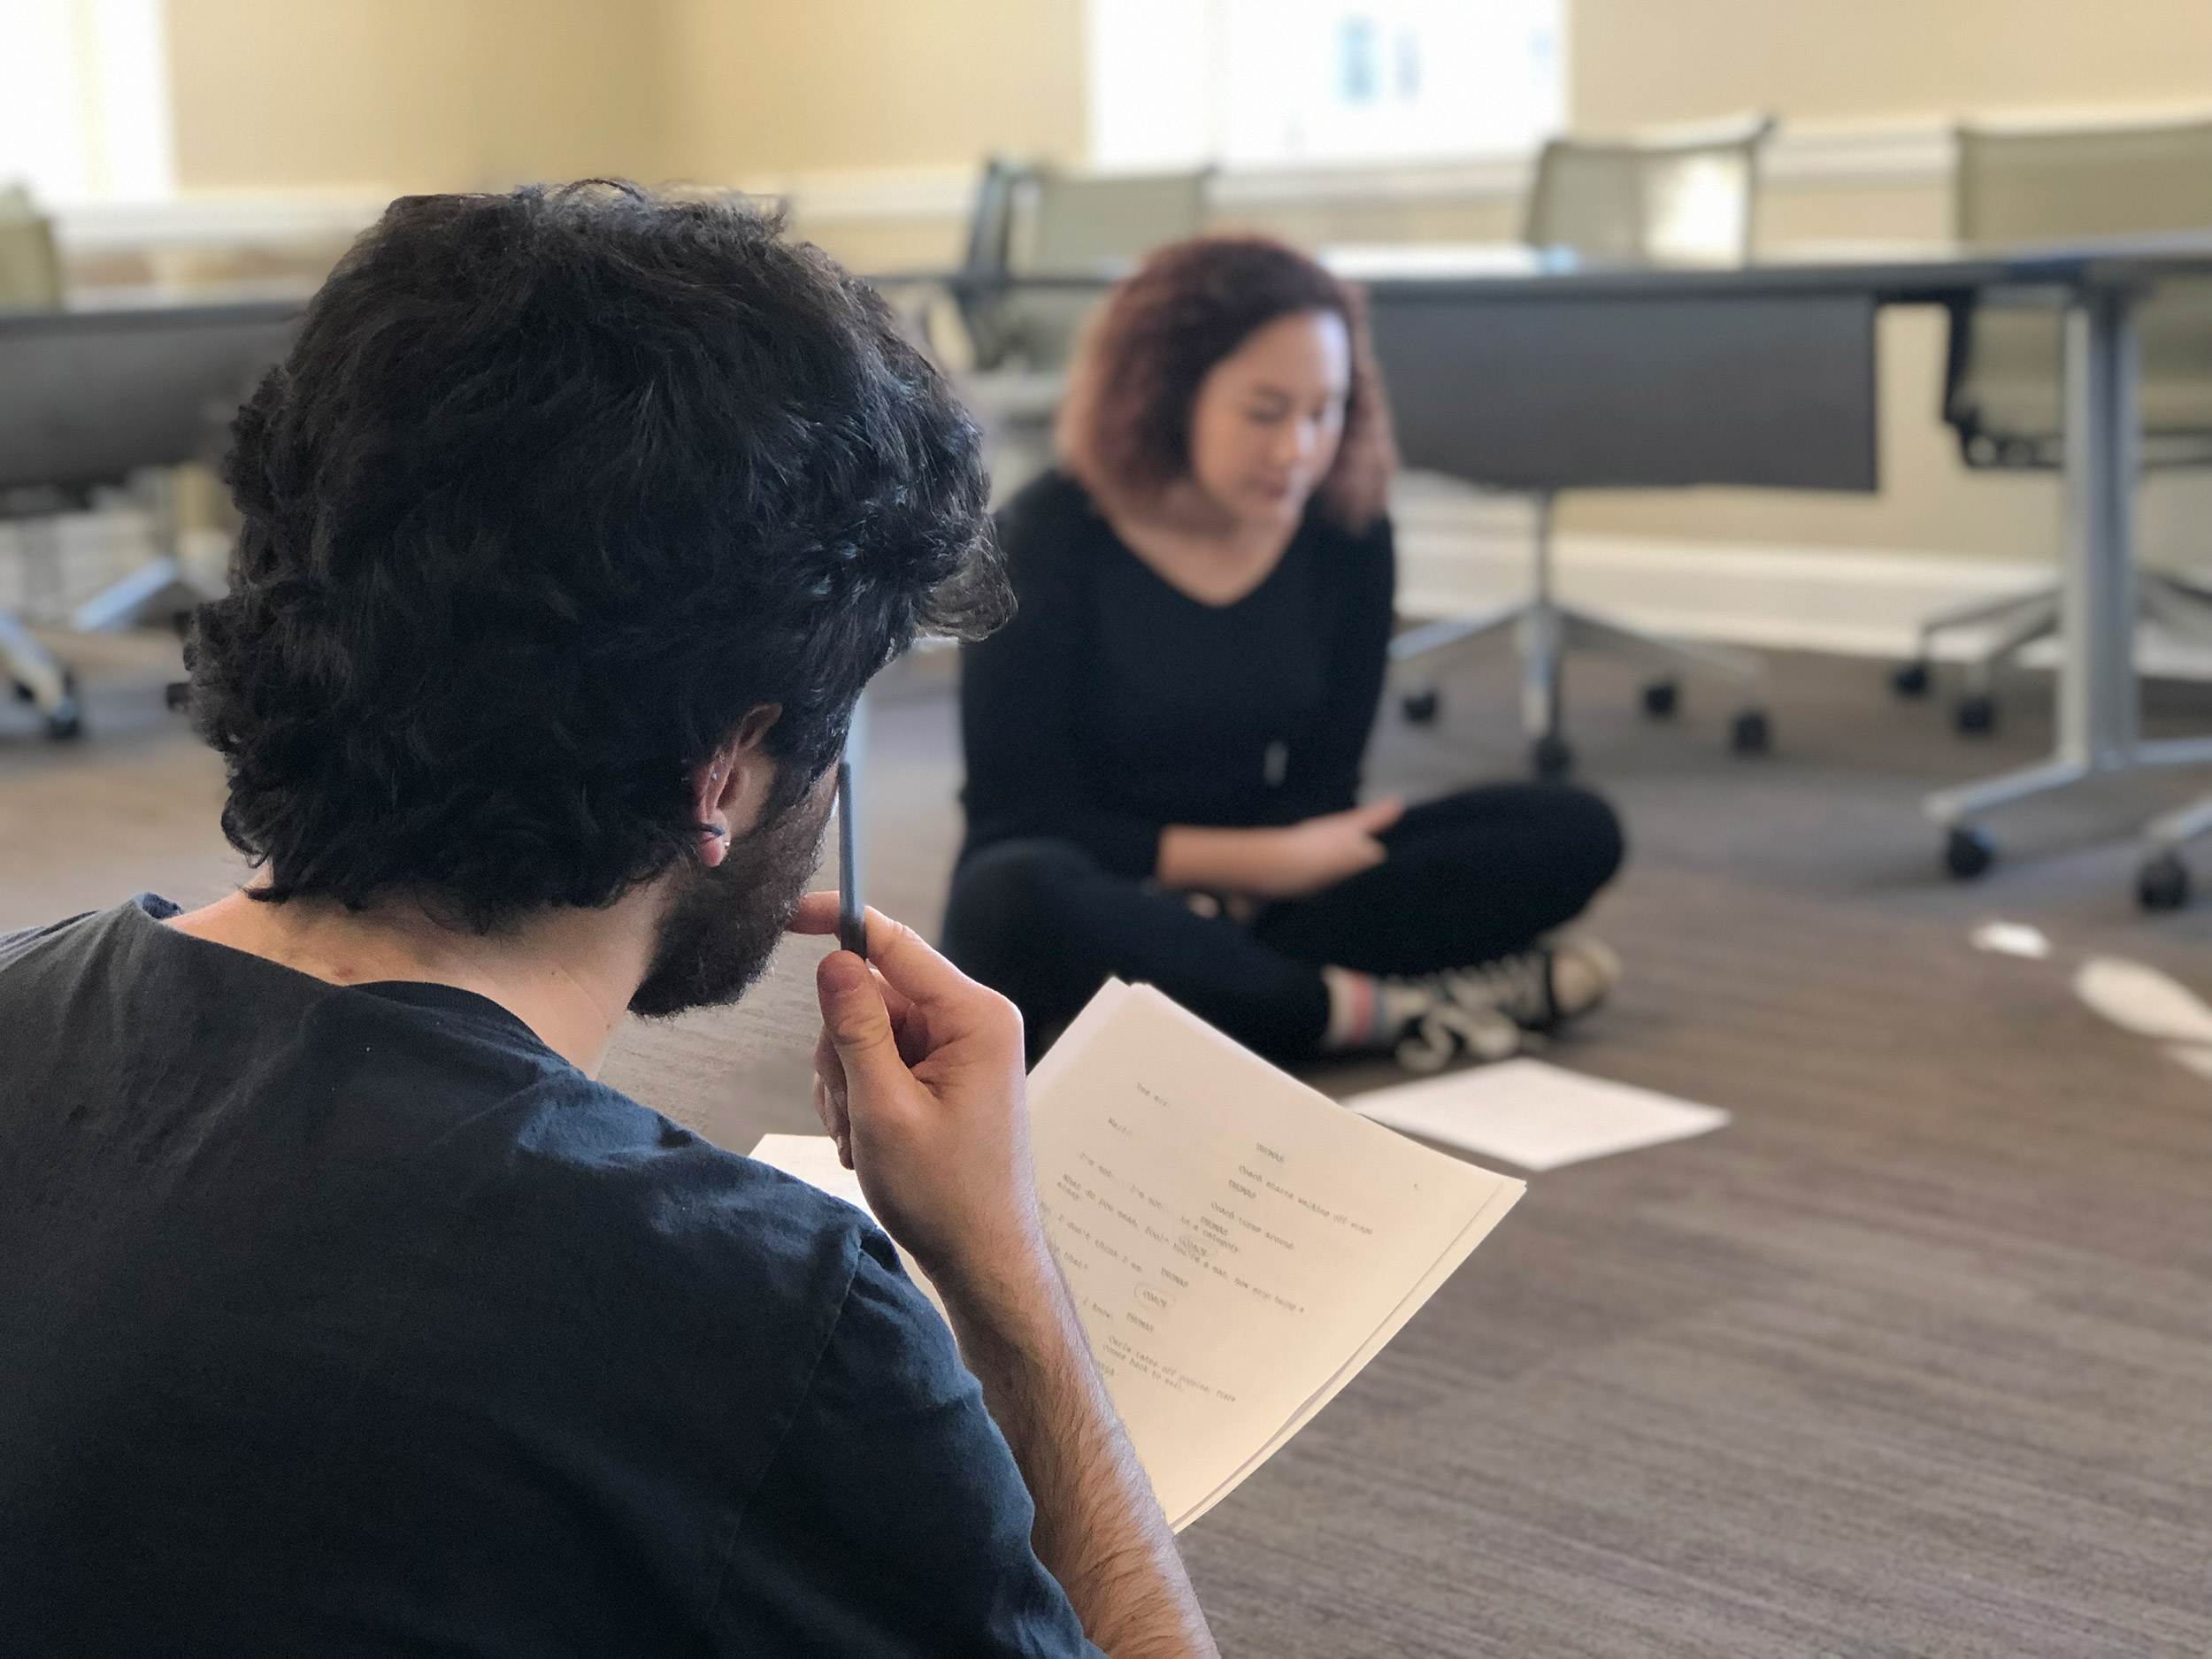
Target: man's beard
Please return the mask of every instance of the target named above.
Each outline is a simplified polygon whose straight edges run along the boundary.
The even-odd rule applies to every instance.
[[[796,803],[731,844],[722,863],[713,869],[687,860],[678,865],[658,926],[651,967],[629,1002],[630,1011],[647,1018],[666,1018],[691,1009],[732,1003],[758,978],[774,952],[796,903],[818,866],[824,830],[835,800],[834,791],[818,783]]]

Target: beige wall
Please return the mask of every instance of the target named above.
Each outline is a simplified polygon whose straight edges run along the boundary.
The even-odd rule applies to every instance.
[[[180,179],[186,188],[386,184],[400,188],[472,187],[599,173],[727,181],[780,173],[967,163],[996,148],[1077,162],[1086,143],[1079,0],[168,0]]]
[[[661,172],[658,6],[618,0],[168,0],[179,181],[187,189],[373,185],[397,190],[474,188],[602,172],[656,176]]]
[[[2212,107],[2212,0],[1572,0],[1572,104],[1578,127],[1601,132],[1761,109],[1789,121],[1834,123],[2039,111]],[[1742,541],[1934,550],[2027,558],[2055,557],[2061,531],[2059,488],[2052,477],[1967,472],[1938,415],[1945,333],[1941,317],[1926,311],[1892,311],[1881,321],[1882,492],[1853,498],[1741,490],[1582,493],[1563,505],[1562,525],[1570,528]],[[1770,242],[1945,236],[1950,226],[1948,188],[1932,184],[1773,187],[1763,209],[1763,238]],[[2212,478],[2178,473],[2152,480],[2140,502],[2145,555],[2161,563],[2212,563]]]
[[[1085,147],[1080,0],[169,0],[180,176],[188,188],[380,184],[399,188],[473,187],[600,172],[726,182],[808,174],[969,165],[993,149],[1076,160]],[[2129,108],[2212,102],[2212,0],[1572,0],[1571,98],[1578,127],[1603,131],[1763,108],[1794,122],[1840,122],[2069,107]],[[1935,414],[1941,363],[1941,319],[1927,312],[1896,312],[1882,323],[1883,493],[1856,499],[1745,491],[1582,493],[1563,508],[1569,527],[1748,541],[2048,557],[2058,541],[2057,490],[2050,479],[1966,474]],[[1770,242],[1942,236],[1948,224],[1948,192],[1939,181],[1776,186],[1762,212]],[[1510,235],[1517,215],[1497,202],[1269,212],[1262,222],[1302,241]],[[856,267],[883,269],[941,264],[959,247],[959,222],[937,211],[800,226]],[[2211,555],[2212,479],[2160,480],[2146,495],[2147,537],[2154,557],[2193,560]]]
[[[1087,144],[1079,0],[668,0],[664,39],[672,157],[688,175],[719,180],[787,172],[967,163],[996,148],[1077,162]]]
[[[1825,120],[2039,106],[2212,101],[2212,6],[2204,0],[1571,0],[1572,106],[1577,125],[1594,130],[1707,117],[1757,107],[1793,120]]]

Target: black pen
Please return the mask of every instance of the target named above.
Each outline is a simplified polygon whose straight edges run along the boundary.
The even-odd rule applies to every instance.
[[[867,946],[864,899],[861,890],[852,757],[861,724],[857,709],[837,767],[836,805],[839,822],[839,908],[838,935],[841,947],[867,959]]]

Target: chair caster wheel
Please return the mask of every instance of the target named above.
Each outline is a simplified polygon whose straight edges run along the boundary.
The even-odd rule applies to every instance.
[[[1763,755],[1770,751],[1771,732],[1768,715],[1763,710],[1746,710],[1737,715],[1732,726],[1731,745],[1732,751],[1740,755]]]
[[[2137,895],[2140,907],[2147,910],[2178,910],[2188,905],[2192,880],[2189,869],[2177,854],[2170,851],[2149,858],[2138,872]]]
[[[1997,856],[1997,844],[1987,832],[1973,826],[1957,826],[1948,830],[1944,852],[1944,863],[1947,873],[1956,879],[1970,880],[1983,875],[1994,863]]]
[[[1677,713],[1679,703],[1679,689],[1678,682],[1669,680],[1647,683],[1641,689],[1641,708],[1646,716],[1656,719],[1670,718]]]
[[[1932,685],[1931,665],[1924,660],[1916,660],[1898,666],[1891,674],[1891,686],[1895,694],[1902,697],[1916,698],[1926,695]]]
[[[50,741],[67,741],[81,737],[83,729],[81,706],[78,696],[77,683],[73,673],[65,672],[63,678],[63,696],[45,719],[45,734]]]
[[[1531,747],[1532,766],[1536,777],[1542,781],[1555,781],[1565,777],[1572,769],[1573,757],[1570,745],[1561,737],[1548,734],[1536,740]]]
[[[1996,707],[1993,697],[1985,694],[1972,694],[1960,699],[1955,712],[1955,724],[1959,733],[1970,735],[1983,735],[1993,732],[1997,723]]]
[[[1440,711],[1440,695],[1435,689],[1405,695],[1401,701],[1401,711],[1407,723],[1417,726],[1427,726],[1436,723]]]

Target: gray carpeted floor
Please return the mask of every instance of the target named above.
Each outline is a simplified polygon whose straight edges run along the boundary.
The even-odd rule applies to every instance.
[[[1628,963],[1617,1001],[1552,1054],[1561,1063],[1730,1107],[1736,1122],[1714,1136],[1535,1177],[1527,1200],[1390,1348],[1291,1446],[1185,1539],[1225,1652],[1238,1655],[2203,1655],[2212,1638],[2212,1084],[2080,1007],[2068,982],[2085,955],[2122,953],[2212,987],[2212,910],[2147,920],[2131,907],[2132,825],[2212,777],[2174,777],[2017,811],[2000,822],[2014,857],[1971,888],[1943,882],[1915,801],[1925,787],[2030,758],[2048,738],[2027,687],[2002,737],[1970,744],[1950,735],[1939,706],[1895,704],[1870,663],[1776,658],[1777,754],[1748,764],[1723,753],[1723,709],[1693,693],[1681,722],[1649,727],[1632,717],[1628,680],[1577,664],[1575,729],[1588,775],[1621,803],[1633,840],[1632,867],[1589,922]],[[236,876],[215,825],[220,777],[157,705],[161,653],[118,651],[81,748],[50,751],[22,723],[0,726],[0,928],[111,902],[143,886],[197,901]],[[810,951],[794,949],[741,1009],[626,1033],[608,1074],[642,1100],[741,1150],[764,1130],[805,1131]],[[941,674],[925,669],[887,689],[875,727],[873,896],[920,925],[933,925],[957,826],[953,710]],[[1516,765],[1509,671],[1489,663],[1462,676],[1437,732],[1383,731],[1374,781],[1421,794]],[[2037,924],[2057,948],[2040,964],[1974,952],[1969,928],[1994,917]],[[2212,727],[2212,694],[2167,692],[2154,726]],[[1325,1074],[1325,1087],[1369,1082],[1369,1066]]]

